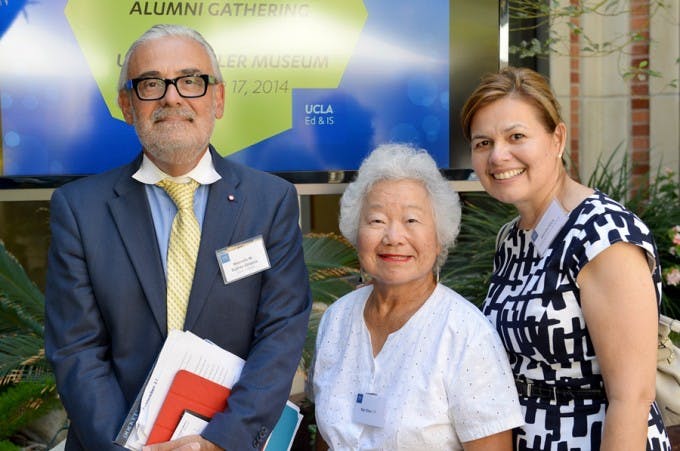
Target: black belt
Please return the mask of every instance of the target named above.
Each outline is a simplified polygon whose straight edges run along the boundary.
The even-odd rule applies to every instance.
[[[515,381],[518,392],[520,396],[546,399],[561,403],[567,403],[573,400],[606,400],[606,393],[604,388],[594,388],[590,389],[576,388],[560,388],[538,381],[534,381],[526,379],[516,379]]]

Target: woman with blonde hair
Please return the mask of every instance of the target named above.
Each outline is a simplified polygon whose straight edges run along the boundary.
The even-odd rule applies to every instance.
[[[508,353],[526,423],[515,432],[515,450],[602,450],[615,451],[666,450],[671,449],[655,399],[657,330],[661,285],[658,255],[651,232],[639,218],[603,193],[581,184],[569,176],[562,161],[568,133],[559,111],[559,105],[546,79],[530,69],[509,67],[484,78],[463,107],[461,116],[464,134],[471,143],[472,165],[483,187],[493,198],[516,206],[519,218],[501,228],[490,287],[482,310],[495,326]]]

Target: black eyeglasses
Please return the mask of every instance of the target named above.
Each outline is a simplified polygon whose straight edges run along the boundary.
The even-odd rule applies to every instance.
[[[217,83],[216,78],[210,75],[204,74],[198,75],[188,75],[177,77],[173,79],[167,79],[151,77],[145,77],[128,80],[125,85],[126,89],[133,89],[140,100],[158,100],[164,97],[170,84],[175,86],[179,95],[185,98],[195,98],[204,96],[207,91],[208,85]]]

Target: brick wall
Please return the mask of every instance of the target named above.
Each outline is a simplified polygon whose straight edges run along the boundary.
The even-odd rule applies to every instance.
[[[570,98],[569,102],[570,106],[569,111],[569,126],[568,135],[570,138],[569,147],[570,163],[571,161],[570,172],[571,176],[578,180],[579,176],[580,158],[579,159],[580,145],[580,109],[581,103],[580,98],[581,94],[580,77],[580,36],[572,30],[581,28],[580,17],[573,17],[570,20],[573,27],[570,33],[569,54],[569,94]],[[570,0],[571,6],[578,6],[580,0]]]
[[[583,156],[582,151],[594,151],[599,148],[583,141],[584,137],[583,132],[592,126],[584,122],[586,115],[582,109],[587,106],[584,102],[584,77],[593,76],[585,73],[583,58],[588,57],[580,50],[583,45],[581,35],[573,30],[583,28],[583,17],[579,16],[570,19],[571,23],[568,64],[569,75],[568,82],[569,108],[569,148],[571,164],[570,174],[578,180],[582,169],[586,169],[587,174],[593,168],[582,168]],[[625,142],[632,168],[632,190],[645,186],[649,183],[650,163],[650,93],[649,78],[642,72],[632,78],[625,89],[628,90],[628,109],[629,135]],[[649,0],[629,0],[628,30],[638,34],[630,48],[630,66],[635,67],[645,66],[650,63],[650,7]],[[576,7],[580,5],[580,0],[568,0],[571,6]],[[610,142],[613,148],[620,136],[614,135]],[[607,95],[602,95],[602,102],[607,102]],[[604,147],[598,151],[612,151]],[[602,133],[611,133],[608,128]],[[592,101],[588,107],[592,109]],[[591,137],[594,130],[590,130]]]
[[[649,182],[650,156],[650,108],[649,79],[644,73],[639,73],[632,78],[630,85],[631,140],[632,186],[633,190],[647,186]],[[637,68],[650,63],[649,52],[650,33],[649,26],[649,0],[630,0],[631,10],[629,18],[630,31],[637,33],[638,39],[631,45],[631,66]]]

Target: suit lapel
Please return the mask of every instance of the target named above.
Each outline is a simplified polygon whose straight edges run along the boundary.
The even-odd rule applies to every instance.
[[[118,196],[109,201],[109,207],[137,277],[159,328],[163,333],[167,332],[166,313],[166,285],[152,217],[149,208],[144,185],[131,178],[132,173],[138,167],[141,159],[130,165],[130,170],[125,172],[113,188]]]
[[[215,252],[231,243],[231,239],[235,229],[241,209],[246,201],[246,194],[240,190],[240,179],[223,158],[212,147],[210,149],[215,167],[222,178],[210,186],[201,235],[201,241],[197,261],[196,269],[185,322],[185,329],[190,330],[195,323],[210,293],[212,286],[216,283],[223,283]]]

